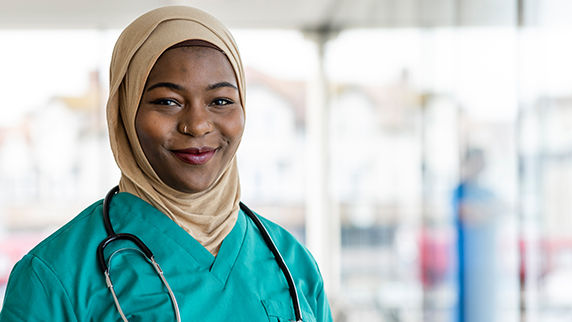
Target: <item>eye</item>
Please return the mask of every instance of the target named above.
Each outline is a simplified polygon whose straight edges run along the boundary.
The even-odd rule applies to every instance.
[[[156,105],[171,106],[180,106],[180,104],[178,101],[171,99],[159,99],[157,100],[151,102],[151,103]]]
[[[232,100],[224,98],[218,98],[212,101],[211,105],[219,106],[222,106],[235,103]]]

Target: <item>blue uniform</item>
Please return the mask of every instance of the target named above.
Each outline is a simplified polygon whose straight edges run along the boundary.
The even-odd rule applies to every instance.
[[[224,240],[216,258],[186,232],[166,216],[144,201],[128,193],[119,193],[112,200],[110,210],[111,221],[116,233],[130,233],[136,235],[151,249],[178,301],[182,321],[294,321],[294,313],[286,279],[254,223],[241,210],[233,229]],[[96,252],[98,244],[107,236],[102,218],[102,201],[98,201],[37,246],[14,267],[8,283],[0,321],[122,321],[97,263]],[[121,306],[129,321],[176,321],[169,295],[154,269],[139,252],[128,250],[135,247],[128,241],[118,241],[106,248],[106,258],[111,257],[110,274]],[[286,231],[270,221],[262,219],[292,273],[299,295],[303,321],[308,322],[333,321],[317,265],[308,250]]]

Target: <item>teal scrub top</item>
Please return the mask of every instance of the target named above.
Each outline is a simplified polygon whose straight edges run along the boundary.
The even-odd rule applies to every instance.
[[[241,210],[234,227],[222,244],[216,258],[179,226],[151,205],[129,193],[118,193],[112,200],[110,207],[110,218],[116,233],[132,233],[140,238],[152,251],[177,299],[182,321],[294,321],[294,313],[286,279],[254,223]],[[100,242],[107,236],[102,218],[102,201],[98,201],[38,245],[16,264],[10,276],[0,317],[0,322],[21,321],[122,321],[97,261],[96,250]],[[106,247],[106,257],[110,263],[110,275],[121,306],[129,321],[176,321],[169,295],[154,269],[129,241],[117,241]],[[323,283],[317,264],[307,249],[285,230],[268,220],[261,218],[291,271],[298,291],[304,322],[332,321],[330,309],[323,287]]]

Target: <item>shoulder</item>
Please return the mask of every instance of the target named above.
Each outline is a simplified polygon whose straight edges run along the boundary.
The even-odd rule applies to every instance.
[[[13,268],[6,288],[4,304],[0,317],[0,321],[41,321],[47,317],[43,315],[50,311],[49,319],[56,320],[76,321],[75,314],[73,307],[74,288],[70,286],[73,280],[77,279],[79,274],[91,264],[90,257],[95,258],[95,249],[92,254],[89,240],[94,240],[86,237],[98,232],[93,216],[100,212],[101,200],[88,207],[69,222],[41,242],[19,261]],[[93,274],[94,269],[87,269],[88,274]],[[53,311],[54,307],[59,309]]]
[[[321,275],[317,263],[309,250],[288,231],[279,225],[264,217],[253,212],[260,220],[268,232],[279,251],[292,272],[292,274],[297,274],[304,275],[305,278],[315,280],[316,283],[321,283]]]
[[[41,258],[48,252],[54,248],[58,248],[65,247],[66,242],[71,242],[77,240],[85,240],[88,235],[97,234],[98,228],[103,228],[103,224],[99,225],[95,222],[101,221],[100,216],[102,212],[102,200],[99,200],[88,207],[70,221],[50,235],[31,250],[29,254]],[[86,235],[87,230],[92,233]]]
[[[307,256],[313,260],[313,258],[309,250],[291,233],[286,229],[272,221],[261,215],[253,211],[254,215],[259,219],[266,229],[270,235],[276,245],[280,251],[293,251],[300,252]],[[245,212],[244,215],[248,217]]]
[[[88,207],[70,221],[50,235],[31,250],[17,265],[20,271],[31,270],[38,270],[40,267],[46,271],[50,271],[54,278],[60,279],[64,285],[69,277],[80,275],[82,271],[93,272],[90,266],[95,262],[96,256],[96,249],[99,243],[106,235],[101,214],[102,214],[102,201],[99,200]],[[12,280],[19,270],[15,268],[11,276]]]
[[[107,236],[103,220],[103,201],[99,200],[86,208],[70,221],[41,242],[17,263],[10,275],[6,290],[4,306],[0,317],[0,321],[44,321],[46,317],[53,321],[72,321],[90,316],[95,304],[84,306],[85,302],[95,303],[97,298],[107,296],[107,289],[103,287],[94,290],[93,285],[106,285],[97,260],[97,249],[99,245]],[[128,217],[134,209],[149,211],[147,204],[142,200],[130,194],[121,193],[114,196],[111,212],[126,213]],[[34,311],[33,317],[20,319],[18,314],[23,313],[29,314]],[[41,316],[41,312],[51,312],[46,316]],[[86,294],[90,294],[90,299],[85,298]]]
[[[53,262],[50,260],[59,254],[65,255],[81,253],[98,246],[101,241],[107,236],[103,219],[103,200],[98,200],[86,208],[71,220],[49,236],[32,249],[29,254],[41,258],[45,258],[46,263]],[[143,208],[152,206],[135,196],[127,193],[120,193],[115,195],[112,201],[112,208],[111,212],[117,212],[121,213],[126,212],[130,213],[139,211]]]
[[[18,266],[22,269],[27,267],[34,268],[33,263],[40,263],[53,273],[54,277],[61,279],[65,287],[67,282],[72,283],[71,279],[96,273],[98,269],[96,251],[100,243],[107,235],[103,220],[103,200],[98,200],[86,208],[71,220],[42,241],[29,252],[26,257],[19,262]],[[121,208],[114,211],[122,211],[127,203],[145,203],[134,196],[122,193],[113,198],[113,208]]]

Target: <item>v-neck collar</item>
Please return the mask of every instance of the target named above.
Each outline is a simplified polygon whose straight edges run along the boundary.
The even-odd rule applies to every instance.
[[[224,238],[217,256],[215,257],[209,252],[207,251],[212,258],[214,258],[210,271],[217,280],[223,285],[225,285],[228,278],[242,248],[246,234],[246,230],[247,228],[245,215],[240,209],[235,225],[229,234]],[[205,247],[200,246],[205,250]]]
[[[200,271],[207,271],[224,287],[241,250],[247,231],[246,215],[240,210],[235,225],[228,235],[224,238],[217,256],[213,255],[193,237],[164,214],[143,200],[129,193],[118,193],[113,197],[110,209],[110,216],[113,227],[116,232],[131,233],[140,238],[155,254],[156,258],[163,257],[163,261],[176,257],[179,262],[181,257],[178,253],[182,251],[188,255],[191,262],[195,264]],[[172,241],[179,247],[174,247],[168,240]]]

